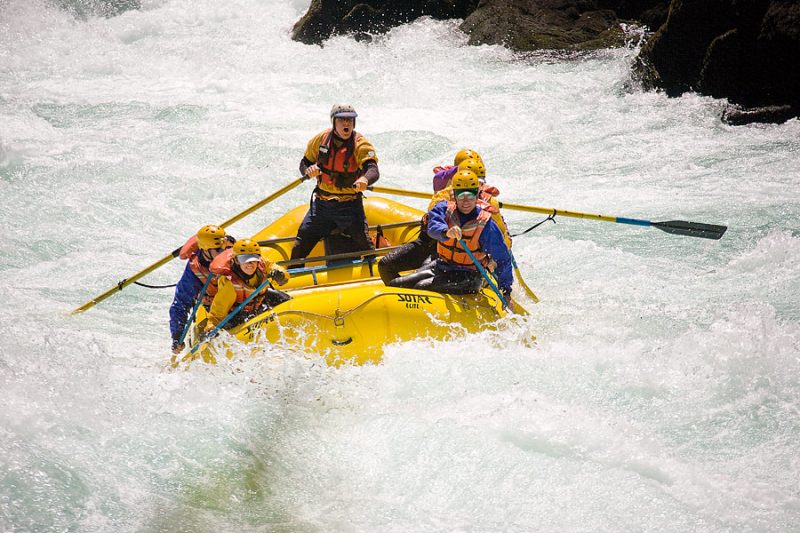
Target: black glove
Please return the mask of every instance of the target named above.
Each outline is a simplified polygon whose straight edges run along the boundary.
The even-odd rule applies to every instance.
[[[501,293],[504,299],[508,302],[510,301],[511,297],[512,290],[509,286],[508,288],[503,288],[501,289]]]
[[[185,347],[185,343],[180,342],[178,339],[174,339],[173,338],[171,347],[173,354],[178,354],[182,352]]]
[[[287,272],[281,268],[274,268],[270,274],[269,274],[271,278],[275,280],[279,285],[283,285],[288,282],[289,276]]]

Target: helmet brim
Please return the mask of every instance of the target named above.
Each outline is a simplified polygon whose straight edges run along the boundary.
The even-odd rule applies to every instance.
[[[241,254],[236,256],[237,260],[241,264],[243,264],[255,261],[259,261],[262,257],[258,254]]]
[[[359,115],[355,112],[341,112],[333,115],[333,118],[355,118]]]

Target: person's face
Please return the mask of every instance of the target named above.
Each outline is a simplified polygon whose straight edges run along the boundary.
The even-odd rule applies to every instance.
[[[240,268],[245,274],[249,276],[253,274],[256,270],[258,265],[258,261],[250,261],[245,263],[239,263]]]
[[[349,139],[353,132],[354,128],[354,118],[342,118],[336,117],[334,120],[334,128],[335,132],[340,138],[345,139]]]
[[[213,249],[203,250],[204,254],[205,253],[207,258],[212,260],[223,251],[224,251],[224,248],[211,248]]]
[[[471,212],[476,208],[477,196],[472,190],[455,191],[456,199],[456,204],[459,211],[463,214],[467,214]]]

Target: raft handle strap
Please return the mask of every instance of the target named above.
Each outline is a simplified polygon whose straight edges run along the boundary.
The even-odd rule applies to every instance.
[[[523,235],[529,232],[543,224],[548,221],[556,222],[555,218],[557,214],[557,210],[553,208],[553,213],[547,216],[548,217],[525,230],[521,232],[515,234],[511,234],[510,237],[514,238],[515,237]]]
[[[153,289],[157,289],[172,288],[177,286],[177,284],[161,285],[153,285],[145,284],[137,281],[133,284],[143,287]],[[124,280],[118,284],[121,285],[124,281]],[[122,290],[122,287],[120,286],[119,290]]]

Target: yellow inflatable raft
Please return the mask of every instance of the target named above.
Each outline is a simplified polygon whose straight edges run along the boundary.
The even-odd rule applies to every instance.
[[[383,354],[383,347],[390,343],[424,337],[444,339],[456,332],[473,332],[489,327],[507,313],[490,287],[475,295],[451,295],[411,289],[401,289],[384,286],[378,275],[377,264],[379,253],[345,260],[345,264],[328,265],[323,261],[312,259],[325,255],[321,242],[312,252],[302,268],[291,270],[293,278],[282,288],[293,298],[221,335],[198,352],[206,361],[213,361],[232,336],[243,342],[262,341],[324,355],[329,364],[378,362]],[[421,211],[388,199],[371,197],[364,200],[365,211],[372,235],[380,229],[391,245],[396,246],[415,239],[418,234]],[[308,209],[305,204],[290,211],[252,237],[262,243],[262,255],[275,262],[288,261],[296,230]],[[204,322],[205,314],[201,305],[197,319],[198,324]],[[520,304],[515,304],[515,312],[525,313]]]

